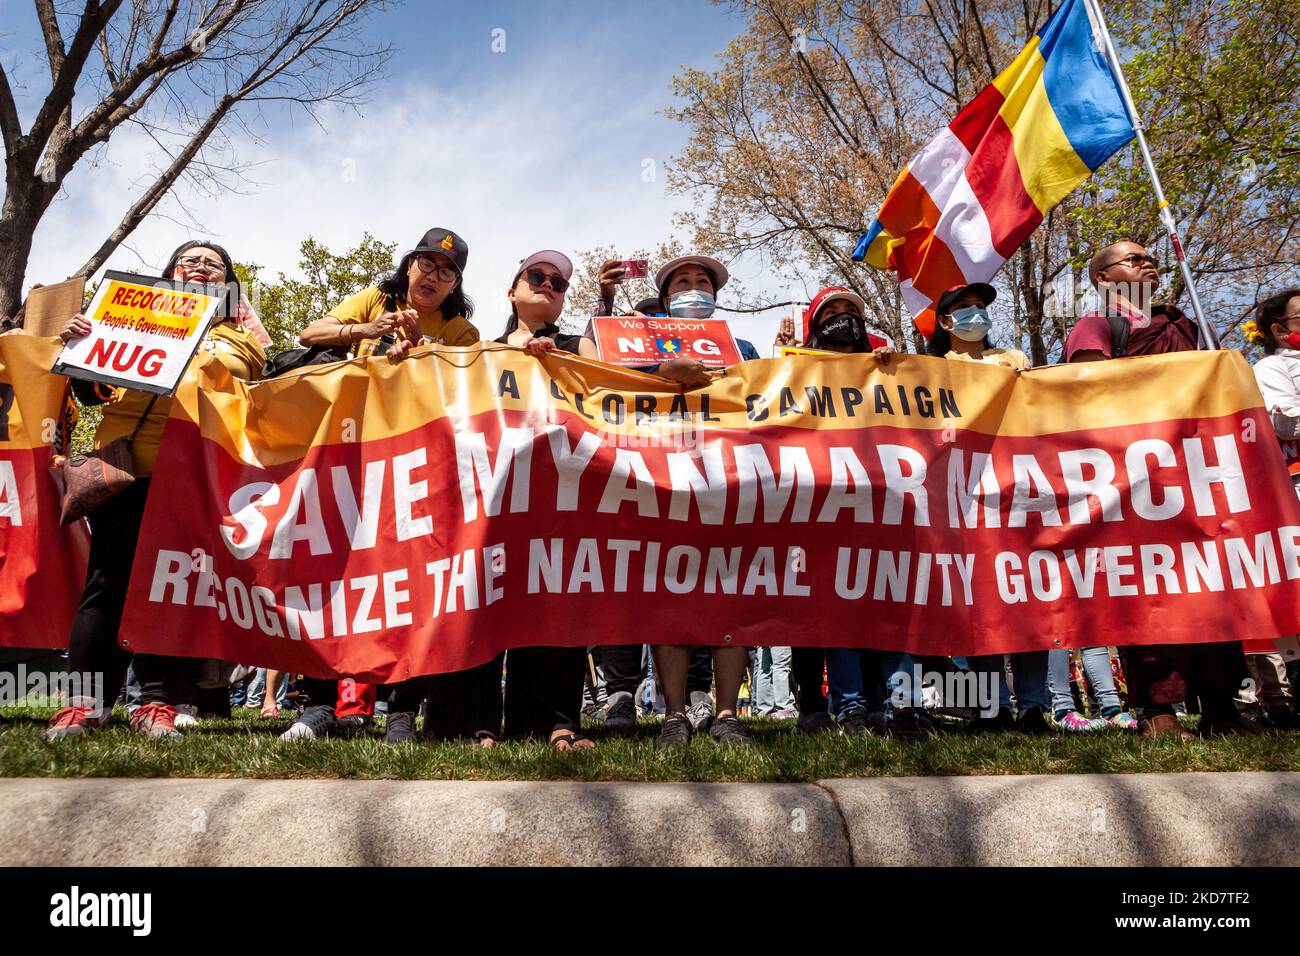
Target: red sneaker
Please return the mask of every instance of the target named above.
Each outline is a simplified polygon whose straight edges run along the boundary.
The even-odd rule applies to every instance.
[[[55,740],[70,736],[83,735],[100,729],[108,723],[108,719],[97,716],[98,708],[93,706],[75,705],[62,708],[50,718],[50,727],[46,732],[47,739]]]
[[[132,729],[151,737],[165,738],[182,736],[181,732],[174,726],[178,711],[174,706],[164,704],[152,703],[142,705],[136,709],[130,720]]]

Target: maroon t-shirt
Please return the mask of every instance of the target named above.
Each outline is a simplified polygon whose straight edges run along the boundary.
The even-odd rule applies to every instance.
[[[1126,355],[1150,355],[1197,349],[1197,329],[1193,322],[1177,307],[1166,305],[1153,306],[1149,323],[1141,313],[1121,310],[1130,319],[1130,337]],[[1104,313],[1091,313],[1079,319],[1067,337],[1064,352],[1065,362],[1071,362],[1077,352],[1096,350],[1111,359],[1111,338],[1110,325]]]

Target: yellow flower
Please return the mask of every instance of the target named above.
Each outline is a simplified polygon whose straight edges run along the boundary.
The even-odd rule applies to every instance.
[[[1241,325],[1241,329],[1243,336],[1248,343],[1258,346],[1263,345],[1265,341],[1265,337],[1254,320],[1248,320]]]

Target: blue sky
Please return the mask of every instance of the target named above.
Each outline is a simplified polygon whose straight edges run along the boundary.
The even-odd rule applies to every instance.
[[[493,334],[507,312],[504,295],[516,263],[530,251],[551,246],[571,253],[609,241],[630,252],[671,238],[673,213],[687,207],[686,198],[666,195],[663,163],[684,144],[685,130],[659,113],[672,102],[670,79],[683,65],[710,69],[715,55],[745,24],[726,8],[692,0],[665,3],[491,2],[467,5],[411,0],[375,17],[366,31],[399,47],[361,114],[322,110],[323,131],[301,113],[272,112],[256,130],[261,139],[238,142],[239,159],[258,163],[241,192],[210,199],[183,190],[133,235],[108,265],[124,269],[157,268],[176,243],[198,233],[225,242],[236,258],[292,273],[299,243],[309,233],[336,250],[354,245],[366,230],[406,248],[431,225],[459,231],[471,245],[465,286],[478,303],[478,321],[486,334]],[[38,232],[26,282],[57,280],[78,267],[119,219],[157,158],[141,133],[123,128],[91,165],[76,170]],[[31,55],[40,45],[34,11],[26,2],[0,5],[0,54],[12,76],[27,84],[24,121],[49,84],[42,64]],[[773,289],[758,270],[739,262],[736,275],[752,290]],[[746,337],[767,337],[767,321],[744,320]],[[197,233],[183,218],[182,202],[207,229]],[[504,39],[505,52],[493,52],[493,39]]]

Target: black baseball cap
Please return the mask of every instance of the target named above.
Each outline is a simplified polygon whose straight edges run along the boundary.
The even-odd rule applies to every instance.
[[[950,306],[967,291],[974,291],[979,294],[985,307],[991,304],[996,298],[996,290],[991,285],[979,282],[962,285],[957,285],[949,288],[938,299],[935,306],[936,314],[943,315],[950,314]]]
[[[447,229],[436,227],[428,230],[417,244],[402,258],[406,258],[423,253],[437,253],[447,257],[462,275],[467,263],[469,249],[466,241],[458,235]]]

